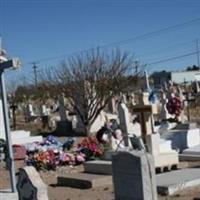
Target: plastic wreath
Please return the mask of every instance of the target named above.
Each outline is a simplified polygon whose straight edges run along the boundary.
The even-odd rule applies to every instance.
[[[177,118],[180,116],[181,112],[183,109],[183,105],[180,99],[180,98],[175,96],[175,97],[170,98],[166,106],[167,109],[170,114],[175,115],[176,119]]]

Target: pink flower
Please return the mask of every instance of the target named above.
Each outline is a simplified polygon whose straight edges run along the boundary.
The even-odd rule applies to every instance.
[[[81,155],[79,153],[76,157],[76,160],[79,162],[84,162],[85,160],[85,158]]]

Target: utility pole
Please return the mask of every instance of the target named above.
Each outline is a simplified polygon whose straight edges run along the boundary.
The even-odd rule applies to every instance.
[[[37,87],[38,80],[37,79],[37,70],[38,66],[37,68],[35,61],[33,64],[33,68],[34,76],[35,87]]]
[[[199,39],[194,40],[196,41],[196,45],[197,59],[197,66],[200,67],[200,61],[199,48]]]
[[[135,71],[136,75],[138,72],[138,68],[139,62],[137,61],[135,61]]]

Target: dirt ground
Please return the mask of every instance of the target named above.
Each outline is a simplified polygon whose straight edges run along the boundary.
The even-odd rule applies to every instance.
[[[106,186],[96,188],[88,189],[76,189],[68,187],[61,187],[56,185],[57,183],[57,176],[61,174],[70,173],[75,173],[79,172],[83,170],[83,166],[81,165],[79,166],[71,167],[67,166],[58,168],[56,171],[45,171],[47,172],[41,171],[39,172],[43,180],[48,186],[48,192],[49,200],[114,200],[113,186]],[[200,196],[200,186],[191,188],[188,189],[180,192],[172,196],[160,196],[159,195],[158,200],[193,200],[194,197]],[[4,189],[9,188],[9,174],[5,167],[5,163],[4,162],[0,162],[0,189]],[[199,166],[200,163],[195,162],[191,163],[187,163],[185,162],[180,165],[182,168],[185,167]],[[16,173],[17,173],[19,168],[25,165],[23,161],[16,161],[15,164],[16,169]]]

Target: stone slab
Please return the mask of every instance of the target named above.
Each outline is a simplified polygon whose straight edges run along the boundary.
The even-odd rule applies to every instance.
[[[12,138],[12,144],[24,144],[36,142],[42,142],[43,141],[43,137],[41,136],[33,136],[29,137],[17,138]]]
[[[84,163],[84,171],[87,173],[99,174],[110,175],[112,174],[112,162],[110,161],[99,160],[95,160],[93,161],[89,161]]]
[[[86,173],[73,173],[75,174],[71,174],[59,175],[57,178],[57,183],[59,186],[63,186],[75,188],[87,189],[102,186],[107,185],[111,185],[112,183],[112,176],[106,175],[108,176],[103,175],[99,175]]]
[[[187,149],[182,152],[182,154],[179,154],[179,156],[180,160],[185,161],[199,161],[200,159],[200,145],[198,145]]]
[[[196,128],[197,129],[183,130],[170,130],[163,134],[162,135],[161,137],[166,140],[170,140],[171,141],[172,149],[179,149],[180,153],[181,152],[188,148],[193,147],[200,144],[200,129]]]
[[[163,153],[153,156],[154,162],[154,164],[156,168],[159,167],[171,166],[176,165],[179,163],[179,159],[178,154],[177,152],[172,152],[170,153]]]
[[[182,161],[200,161],[200,155],[196,155],[190,154],[192,155],[188,154],[189,155],[185,154],[179,154],[179,160]]]
[[[159,194],[164,195],[172,195],[176,192],[180,191],[187,188],[200,185],[200,169],[196,168],[189,168],[187,169],[180,169],[182,170],[173,171],[161,174],[157,174],[156,176],[157,190]]]
[[[22,138],[30,137],[30,131],[20,130],[14,130],[16,131],[11,131],[11,139],[13,140],[17,139]],[[0,134],[0,138],[5,139],[5,134],[3,135]]]
[[[192,155],[190,154],[195,155],[200,155],[200,145],[196,145],[196,146],[189,148],[183,151],[183,154]]]
[[[17,130],[15,131],[11,131],[11,137],[12,139],[19,138],[30,137],[30,131],[21,130]]]
[[[17,191],[16,193],[12,193],[11,191],[7,190],[0,190],[0,200],[19,200],[18,195]]]

